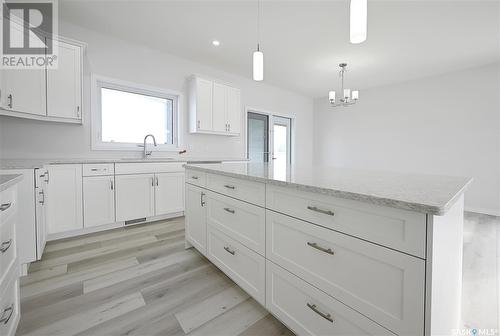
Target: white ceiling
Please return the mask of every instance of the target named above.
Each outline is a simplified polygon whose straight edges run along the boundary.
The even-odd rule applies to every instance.
[[[359,45],[349,44],[349,1],[278,1],[262,0],[262,47],[265,57],[265,81],[313,97],[325,96],[330,88],[339,89],[337,64],[344,61],[350,64],[346,80],[349,86],[362,89],[497,62],[499,58],[499,1],[468,1],[400,0],[384,1],[368,0],[368,41]],[[256,1],[143,1],[114,1],[60,0],[59,12],[62,19],[84,27],[154,48],[227,71],[251,78],[251,58],[257,42],[256,16],[257,10]],[[220,40],[220,47],[211,46],[212,39]]]

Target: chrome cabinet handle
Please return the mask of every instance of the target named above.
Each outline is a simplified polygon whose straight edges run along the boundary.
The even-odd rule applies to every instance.
[[[110,189],[113,190],[114,190],[114,183],[112,178],[110,178]]]
[[[39,195],[43,196],[42,197],[42,199],[38,202],[43,205],[45,202],[45,195],[44,190],[40,190],[42,191],[39,191]]]
[[[235,251],[230,249],[229,247],[225,246],[224,249],[229,253],[232,255],[235,255]]]
[[[6,325],[9,321],[13,314],[14,310],[14,304],[11,304],[10,307],[4,309],[0,318],[0,323],[4,323]],[[6,312],[8,315],[9,316],[5,316]]]
[[[8,98],[9,101],[7,105],[9,108],[13,108],[13,99],[12,94],[9,94],[7,98]]]
[[[195,180],[199,179],[199,177],[197,176],[191,176],[191,178]]]
[[[4,253],[11,247],[12,243],[12,239],[8,239],[10,240],[1,243],[0,246],[0,252],[3,253]]]
[[[328,215],[333,216],[335,215],[333,211],[320,209],[314,206],[307,206],[307,209],[324,214]]]
[[[199,130],[200,126],[200,120],[197,120],[197,127]]]
[[[206,203],[203,198],[204,198],[205,194],[206,193],[201,192],[200,197],[200,204],[203,208]]]
[[[235,186],[229,185],[224,185],[225,188],[232,189],[234,190],[235,188]]]
[[[156,186],[159,186],[159,181],[158,177],[155,177],[156,182]]]
[[[224,208],[225,211],[231,213],[231,214],[235,214],[235,210],[231,209],[226,207],[227,208]]]
[[[151,182],[151,186],[154,187],[155,181],[154,177],[152,177]]]
[[[46,171],[44,175],[45,177],[46,175],[46,179],[44,181],[47,183],[49,183],[49,171]]]
[[[100,169],[96,168],[91,168],[91,171],[97,171]]]
[[[313,304],[307,303],[307,307],[308,307],[317,314],[324,318],[325,319],[332,323],[334,322],[333,319],[330,314],[324,313],[319,310],[315,304]]]
[[[0,205],[0,211],[2,211],[2,212],[10,208],[12,204],[10,201],[9,203],[5,203]]]
[[[325,248],[318,245],[317,243],[313,242],[307,242],[307,246],[308,245],[311,247],[321,251],[327,253],[331,255],[334,255],[334,251],[329,248]]]

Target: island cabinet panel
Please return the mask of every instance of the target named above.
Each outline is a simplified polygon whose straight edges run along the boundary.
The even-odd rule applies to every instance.
[[[266,308],[294,331],[298,335],[312,335],[316,336],[331,335],[353,336],[366,335],[395,335],[358,312],[338,301],[273,263],[266,260]]]
[[[358,201],[343,199],[317,193],[299,191],[295,189],[280,187],[268,184],[266,188],[266,208],[316,224],[398,250],[422,258],[426,258],[426,214],[371,204]]]
[[[207,188],[214,191],[221,193],[228,196],[254,204],[263,207],[265,206],[265,183],[256,182],[224,176],[211,174],[207,174]]]
[[[207,197],[207,224],[211,225],[229,235],[247,247],[262,255],[265,255],[265,209],[248,203],[239,201],[213,192],[208,192]]]
[[[207,253],[206,248],[206,193],[207,191],[196,186],[186,183],[185,190],[185,198],[186,205],[185,216],[186,234],[185,232],[186,240],[196,248],[200,252],[204,255]]]
[[[347,305],[397,334],[412,335],[422,335],[424,330],[424,309],[425,261],[421,259],[386,248],[296,219],[267,210],[266,215],[267,235],[266,258],[286,269]]]
[[[186,182],[195,185],[202,187],[206,187],[206,173],[201,172],[197,171],[191,170],[186,169],[185,176],[185,178]]]
[[[218,267],[250,295],[260,303],[265,306],[265,260],[262,256],[246,247],[217,229],[211,225],[207,225],[207,258]]]

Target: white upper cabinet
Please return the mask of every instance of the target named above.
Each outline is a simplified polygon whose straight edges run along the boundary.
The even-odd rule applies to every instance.
[[[2,76],[1,91],[1,107],[7,111],[25,113],[28,115],[46,116],[45,95],[45,70],[32,70],[3,70],[1,76]]]
[[[47,116],[54,117],[81,120],[82,94],[82,88],[81,47],[61,41],[59,43],[58,65],[57,69],[47,69]]]
[[[49,234],[61,233],[61,232],[83,229],[82,196],[82,164],[65,164],[63,165],[50,165],[48,169],[48,193],[47,198],[50,198],[48,205],[47,221]]]
[[[77,123],[82,123],[82,113],[83,45],[76,42],[68,43],[59,39],[55,45],[58,49],[57,57],[58,61],[57,69],[4,70],[0,71],[0,115],[5,115],[24,118],[58,122]]]
[[[190,82],[189,89],[190,133],[199,133],[225,135],[239,135],[241,131],[241,116],[242,112],[241,105],[241,91],[229,85],[215,81],[203,79],[198,77],[193,77]]]

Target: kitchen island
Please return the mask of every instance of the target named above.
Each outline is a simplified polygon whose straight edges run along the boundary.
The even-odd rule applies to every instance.
[[[297,172],[283,180],[273,178],[273,168],[265,164],[244,163],[186,164],[186,239],[188,247],[192,245],[297,334],[328,335],[393,334],[402,335],[424,335],[451,334],[459,328],[461,304],[462,248],[464,193],[471,182],[470,178],[407,174],[329,168],[318,168],[311,172]]]

